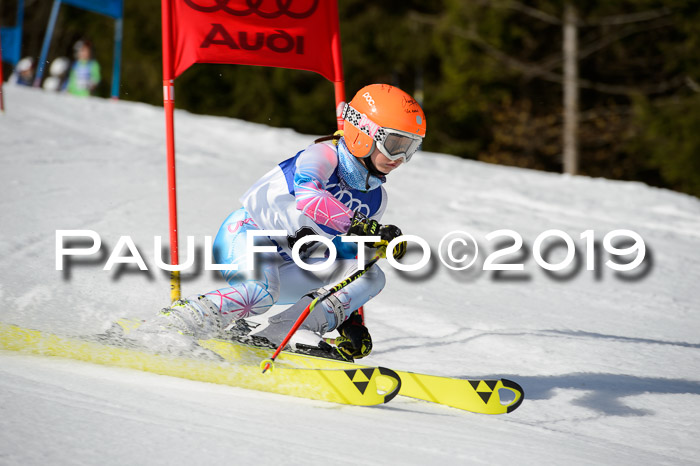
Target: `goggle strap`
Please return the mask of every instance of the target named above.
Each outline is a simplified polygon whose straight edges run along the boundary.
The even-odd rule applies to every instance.
[[[374,122],[365,115],[352,107],[347,103],[343,109],[342,118],[349,122],[363,133],[371,138],[376,142],[382,142],[386,136],[386,132],[385,129]],[[377,127],[376,131],[373,136],[367,126],[359,126],[363,119],[367,120]]]
[[[363,133],[373,139],[375,143],[380,144],[383,148],[383,144],[389,134],[396,134],[413,139],[413,137],[397,130],[388,130],[378,125],[366,116],[346,103],[342,112],[342,118],[357,128]],[[366,125],[359,126],[363,119],[370,121],[370,122],[378,127],[373,136]],[[401,157],[389,156],[390,160],[395,160]],[[402,156],[408,161],[410,159],[411,155]]]

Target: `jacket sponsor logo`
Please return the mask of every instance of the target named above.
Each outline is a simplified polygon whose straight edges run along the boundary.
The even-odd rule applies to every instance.
[[[335,184],[331,183],[326,186],[326,189],[331,192],[336,199],[348,207],[350,210],[357,211],[367,216],[370,216],[370,207],[366,204],[358,200],[353,197],[351,192],[347,190],[342,188],[339,184]],[[332,189],[338,187],[338,192],[333,192]]]

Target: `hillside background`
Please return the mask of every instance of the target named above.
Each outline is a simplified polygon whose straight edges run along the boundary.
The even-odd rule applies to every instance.
[[[0,350],[0,465],[182,465],[205,464],[345,466],[352,465],[697,465],[700,454],[700,348],[697,285],[700,279],[700,199],[639,183],[575,177],[483,163],[425,151],[392,175],[386,185],[391,200],[383,218],[426,240],[433,249],[431,264],[419,271],[403,273],[381,261],[388,285],[364,309],[375,347],[363,363],[458,378],[509,378],[524,387],[525,401],[514,413],[500,416],[478,415],[400,396],[379,408],[344,406],[73,361]],[[162,106],[94,98],[80,99],[19,86],[7,86],[7,99],[13,110],[0,119],[0,164],[5,182],[0,217],[0,322],[67,335],[94,335],[122,316],[150,319],[170,300],[170,276],[156,267],[154,237],[168,235]],[[197,265],[183,274],[183,295],[202,293],[226,286],[219,272],[203,270],[203,236],[214,234],[250,185],[270,168],[314,139],[308,135],[233,119],[176,112],[178,139],[178,204],[182,262],[186,235],[196,237]],[[576,260],[559,272],[544,271],[534,260],[534,241],[547,229],[559,229],[573,238]],[[603,250],[603,236],[620,227],[636,231],[647,245],[644,263],[630,272],[614,272],[606,262],[628,262]],[[479,241],[479,260],[468,270],[450,271],[438,258],[438,244],[450,231],[468,231]],[[57,229],[91,229],[103,239],[99,254],[64,259],[64,271],[55,270]],[[486,257],[503,248],[500,237],[489,242],[484,236],[505,227],[522,234],[524,247],[496,261],[523,264],[523,271],[484,271]],[[102,269],[123,234],[132,238],[149,269],[141,272],[135,264],[118,264],[110,271]],[[565,259],[563,241],[547,242],[542,253],[553,265]],[[592,250],[579,235],[588,229],[596,233]],[[594,270],[587,270],[587,251],[594,251]],[[406,259],[414,263],[418,255],[410,250]]]
[[[346,87],[349,97],[366,83],[387,81],[415,95],[425,107],[429,129],[424,149],[476,160],[554,172],[562,172],[562,22],[567,1],[546,0],[524,2],[497,0],[381,1],[339,0],[340,20]],[[700,1],[665,0],[595,0],[576,5],[580,80],[579,173],[588,176],[637,181],[700,196],[700,86]],[[177,107],[196,113],[232,117],[312,134],[325,134],[334,129],[332,85],[312,72],[226,65],[196,65],[177,79]],[[123,64],[120,94],[123,100],[160,104],[162,100],[160,1],[125,0]],[[81,37],[92,40],[104,77],[98,94],[109,96],[114,25],[112,19],[64,5],[61,10],[48,59],[72,55],[72,44]],[[26,0],[22,56],[38,57],[52,2],[45,0]],[[3,0],[0,4],[0,24],[13,26],[17,0]],[[6,78],[12,70],[3,64]]]

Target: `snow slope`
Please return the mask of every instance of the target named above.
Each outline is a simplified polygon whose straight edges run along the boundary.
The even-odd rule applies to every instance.
[[[700,200],[637,183],[564,176],[466,161],[440,154],[422,153],[391,176],[387,188],[391,199],[385,220],[427,240],[434,254],[430,265],[418,273],[400,273],[383,263],[389,285],[366,309],[376,349],[366,362],[395,368],[459,377],[505,376],[522,384],[527,396],[522,406],[511,415],[488,417],[399,397],[383,407],[366,408],[341,406],[58,359],[0,352],[0,464],[194,464],[227,461],[236,464],[427,464],[698,464],[700,420],[700,304],[695,285],[700,282]],[[146,318],[169,301],[168,277],[154,266],[153,236],[168,237],[162,108],[96,99],[78,99],[25,88],[5,87],[7,113],[0,116],[0,161],[5,194],[0,201],[0,321],[53,332],[97,333],[108,320],[127,315]],[[183,262],[185,236],[195,235],[200,256],[204,235],[215,235],[221,221],[238,206],[238,197],[262,174],[312,141],[314,137],[235,120],[176,113],[180,226]],[[647,244],[647,257],[639,270],[621,275],[603,265],[610,255],[602,251],[593,271],[586,270],[583,231],[594,230],[599,252],[605,233],[618,229],[636,230]],[[536,264],[531,253],[536,236],[549,229],[563,230],[575,240],[579,265],[550,276]],[[60,229],[89,229],[98,232],[104,244],[100,256],[70,260],[63,272],[55,270],[56,231]],[[482,254],[469,271],[452,272],[435,258],[441,238],[453,230],[466,230],[477,239]],[[484,235],[503,228],[519,232],[526,248],[503,259],[524,264],[524,271],[499,274],[481,268],[499,240],[487,241]],[[133,266],[101,270],[121,235],[131,236],[150,269],[146,273]],[[215,273],[201,270],[201,265],[182,282],[185,295],[209,291],[222,285]],[[564,249],[554,249],[550,262],[562,260]]]

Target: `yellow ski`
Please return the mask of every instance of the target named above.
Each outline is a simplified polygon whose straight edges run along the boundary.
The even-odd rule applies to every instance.
[[[512,412],[519,407],[524,398],[523,388],[516,383],[507,379],[459,379],[401,371],[395,371],[402,380],[399,395],[437,403],[472,412],[486,414],[503,414]],[[218,354],[228,361],[245,361],[250,364],[270,356],[270,348],[261,348],[230,341],[212,339],[199,341],[200,345]],[[364,366],[352,363],[283,351],[276,360],[276,367],[343,369],[358,368]]]
[[[188,379],[338,403],[367,406],[385,403],[394,398],[401,388],[401,379],[396,373],[386,368],[353,366],[349,368],[305,368],[277,367],[271,372],[264,375],[260,373],[257,359],[252,365],[246,364],[239,359],[233,364],[229,361],[204,360],[158,354],[81,339],[62,336],[0,323],[0,348],[38,355],[64,357],[93,363],[134,369]]]

